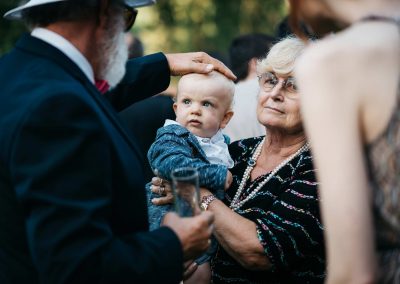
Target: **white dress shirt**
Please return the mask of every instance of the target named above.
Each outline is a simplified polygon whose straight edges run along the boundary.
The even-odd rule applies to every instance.
[[[228,146],[225,142],[225,139],[221,130],[218,130],[218,132],[210,138],[201,137],[197,136],[192,133],[195,136],[204,152],[208,160],[212,164],[221,164],[226,166],[231,169],[234,165],[234,162],[231,157],[228,150]],[[175,124],[180,125],[179,123],[173,120],[166,119],[164,126]]]
[[[50,30],[43,28],[36,28],[31,32],[31,36],[35,37],[42,40],[56,48],[62,52],[76,64],[80,68],[90,81],[94,84],[95,80],[94,77],[94,73],[92,67],[88,61],[80,51],[71,43],[66,39],[60,35]]]

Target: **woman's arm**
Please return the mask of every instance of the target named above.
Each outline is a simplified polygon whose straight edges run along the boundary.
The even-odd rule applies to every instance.
[[[299,82],[302,101],[302,108],[308,137],[310,138],[321,185],[320,189],[323,221],[326,228],[325,236],[327,245],[328,261],[328,283],[368,283],[373,281],[375,266],[374,260],[373,229],[371,212],[370,191],[367,181],[360,126],[360,117],[362,113],[359,100],[359,88],[364,83],[354,80],[357,76],[361,76],[359,69],[353,67],[357,64],[347,64],[357,59],[350,57],[347,50],[357,50],[352,48],[333,48],[326,42],[322,42],[317,46],[311,47],[299,62],[296,72]],[[363,82],[374,79],[365,76]]]
[[[256,224],[234,212],[221,201],[219,200],[213,200],[206,209],[214,213],[215,218],[214,225],[215,227],[214,234],[222,247],[239,263],[245,268],[251,270],[266,270],[271,268],[271,263],[265,254],[264,249],[257,236]],[[201,189],[201,197],[211,194],[211,192],[206,189]]]
[[[302,263],[307,262],[309,266],[313,266],[318,273],[323,277],[325,264],[324,260],[323,229],[320,221],[317,192],[317,185],[311,158],[307,151],[292,167],[291,177],[277,177],[278,180],[287,180],[282,187],[276,184],[277,188],[270,188],[269,193],[265,192],[260,193],[258,202],[254,201],[252,207],[244,209],[238,215],[221,202],[213,200],[208,208],[215,214],[215,235],[225,250],[243,266],[248,269],[274,269],[282,271],[290,270]],[[269,201],[263,197],[264,195],[274,199]],[[202,196],[206,195],[206,191],[202,190]],[[265,204],[270,204],[267,208]]]

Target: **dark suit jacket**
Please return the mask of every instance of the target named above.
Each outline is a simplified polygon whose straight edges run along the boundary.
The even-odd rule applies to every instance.
[[[169,96],[159,95],[149,98],[148,98],[133,104],[121,112],[120,111],[120,116],[124,121],[129,129],[134,133],[142,152],[146,155],[152,143],[155,141],[157,130],[164,125],[166,119],[175,120],[175,114],[173,110],[173,101]],[[149,182],[154,175],[147,159],[144,160],[144,176],[146,181]]]
[[[76,65],[61,52],[42,41],[27,35],[20,40],[14,50],[0,60],[0,263],[0,279],[5,282],[20,283],[178,283],[182,274],[182,249],[178,237],[167,227],[149,233],[142,166],[144,160],[137,143],[130,138],[114,109],[122,109],[137,99],[134,94],[144,97],[155,94],[166,88],[169,83],[169,68],[164,55],[158,54],[128,63],[128,72],[122,84],[109,97],[102,96]]]

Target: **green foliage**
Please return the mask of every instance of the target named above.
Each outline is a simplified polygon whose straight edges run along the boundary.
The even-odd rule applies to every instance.
[[[232,38],[240,34],[258,32],[273,34],[277,25],[287,13],[286,8],[285,1],[279,0],[166,0],[158,0],[157,5],[151,8],[147,12],[142,10],[144,15],[140,14],[138,26],[134,28],[144,40],[147,46],[151,51],[160,50],[168,52],[176,52],[200,50],[213,51],[224,53],[227,49]],[[151,21],[147,20],[151,17]]]
[[[18,6],[18,1],[13,0],[1,0],[0,3],[0,56],[2,55],[11,49],[20,35],[26,30],[23,24],[17,21],[11,21],[3,19],[3,14],[7,11],[17,6]]]
[[[195,51],[200,50],[225,54],[231,40],[237,35],[252,32],[260,32],[273,34],[276,26],[286,13],[285,1],[279,0],[158,0],[157,4],[151,7],[141,8],[133,32],[140,36],[146,47],[146,53],[158,51],[173,52]],[[19,36],[25,29],[21,23],[0,18],[0,55],[5,53],[12,47]],[[17,6],[20,0],[0,0],[0,15],[4,14],[8,10]]]

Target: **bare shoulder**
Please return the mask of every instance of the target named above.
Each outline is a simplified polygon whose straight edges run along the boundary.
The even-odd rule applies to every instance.
[[[392,24],[386,23],[375,23],[369,23],[357,24],[335,35],[329,36],[321,40],[311,44],[299,61],[297,70],[310,72],[314,71],[326,73],[337,73],[337,71],[350,70],[354,70],[360,72],[368,70],[359,67],[370,66],[376,61],[380,65],[389,64],[384,67],[390,68],[390,64],[398,65],[400,58],[399,48],[400,44],[400,39],[398,27]]]
[[[398,27],[390,23],[374,22],[368,22],[355,25],[342,32],[311,44],[299,60],[296,69],[296,75],[299,81],[300,91],[302,91],[302,102],[306,108],[321,109],[327,109],[336,106],[341,108],[341,115],[347,113],[359,113],[366,136],[366,141],[371,141],[386,125],[392,111],[397,92],[398,82],[400,75],[400,39]]]

